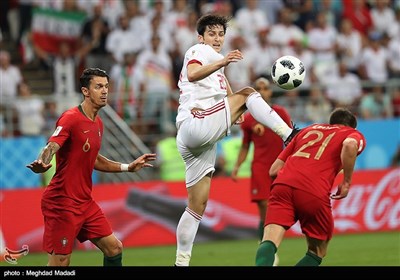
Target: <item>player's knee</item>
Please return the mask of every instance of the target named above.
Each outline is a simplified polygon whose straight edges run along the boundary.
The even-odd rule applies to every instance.
[[[70,262],[70,254],[66,255],[55,255],[50,258],[48,264],[48,266],[58,266],[65,267],[69,266]]]
[[[123,249],[123,245],[121,241],[118,239],[117,238],[116,246],[114,246],[112,254],[114,256],[122,253]]]
[[[110,245],[106,247],[104,251],[104,254],[109,257],[112,257],[122,253],[123,249],[123,245],[121,241],[119,239],[115,238],[115,240],[109,244]]]
[[[322,249],[318,251],[318,255],[320,258],[324,258],[327,254],[327,250],[326,249]]]
[[[257,91],[253,88],[249,86],[248,86],[246,87],[245,87],[240,90],[240,94],[242,94],[246,96],[248,96],[253,93]]]
[[[313,254],[321,258],[324,258],[325,257],[327,253],[327,249],[325,248],[320,247],[316,246],[318,247],[311,247],[311,248],[309,247],[308,251]]]
[[[206,201],[205,199],[202,203],[202,210],[203,208],[202,212],[204,212],[200,214],[203,215],[206,208],[208,204],[208,198]]]

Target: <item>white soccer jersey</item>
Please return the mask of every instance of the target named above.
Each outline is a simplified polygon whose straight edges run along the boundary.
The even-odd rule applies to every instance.
[[[223,99],[227,94],[227,89],[224,72],[224,67],[221,68],[205,78],[201,80],[193,82],[188,82],[187,71],[187,66],[192,63],[201,63],[201,65],[207,65],[219,60],[223,59],[223,55],[216,52],[211,46],[203,44],[196,44],[186,51],[178,85],[180,91],[179,106],[176,121],[178,127],[181,122],[188,117],[191,116],[191,109],[194,108],[207,109]]]

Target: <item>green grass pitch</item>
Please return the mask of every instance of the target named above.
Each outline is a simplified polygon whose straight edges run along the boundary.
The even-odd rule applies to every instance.
[[[400,266],[400,231],[393,232],[334,235],[329,247],[327,255],[320,266]],[[235,240],[201,243],[195,243],[192,256],[191,266],[254,266],[256,251],[259,243],[255,240]],[[176,245],[163,246],[125,248],[123,255],[123,266],[174,266]],[[306,253],[306,243],[305,238],[285,238],[278,251],[280,262],[279,266],[292,266]],[[71,266],[102,266],[102,254],[98,249],[88,251],[74,251],[71,260]],[[4,261],[0,261],[0,266],[46,266],[48,256],[44,253],[30,253],[19,258],[16,265],[12,265]]]

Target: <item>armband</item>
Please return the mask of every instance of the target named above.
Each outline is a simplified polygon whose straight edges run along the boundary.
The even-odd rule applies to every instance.
[[[121,163],[120,167],[122,172],[124,172],[128,171],[129,164],[123,164]]]

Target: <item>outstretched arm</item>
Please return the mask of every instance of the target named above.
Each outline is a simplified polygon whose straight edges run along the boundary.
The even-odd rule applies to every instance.
[[[54,154],[60,149],[60,147],[57,143],[53,142],[49,142],[43,149],[40,154],[39,153],[38,159],[27,165],[25,166],[29,168],[34,172],[37,173],[43,173],[47,171],[48,169],[52,167],[52,164],[50,163],[52,159]]]
[[[187,73],[189,82],[193,82],[201,80],[207,77],[219,69],[226,66],[230,63],[232,62],[236,62],[244,58],[239,50],[233,50],[228,53],[224,58],[213,63],[206,65],[202,65],[198,63],[189,64],[187,67]]]
[[[135,172],[139,170],[144,167],[152,167],[154,166],[148,162],[150,161],[154,161],[156,158],[156,154],[144,154],[128,164],[124,164],[119,162],[113,161],[107,158],[100,154],[99,153],[96,159],[94,168],[99,171],[106,172]]]
[[[241,165],[246,159],[248,154],[249,148],[249,144],[247,143],[242,143],[242,145],[240,149],[236,163],[231,173],[231,177],[233,181],[237,181],[238,177],[237,176]]]
[[[341,160],[343,168],[343,181],[339,184],[337,192],[333,195],[331,195],[331,199],[341,199],[347,196],[350,188],[353,173],[356,159],[358,151],[358,144],[356,140],[352,138],[348,138],[344,140],[341,152]]]
[[[278,158],[277,158],[271,166],[269,172],[270,177],[274,180],[277,177],[278,173],[283,167],[285,163],[284,161]]]

